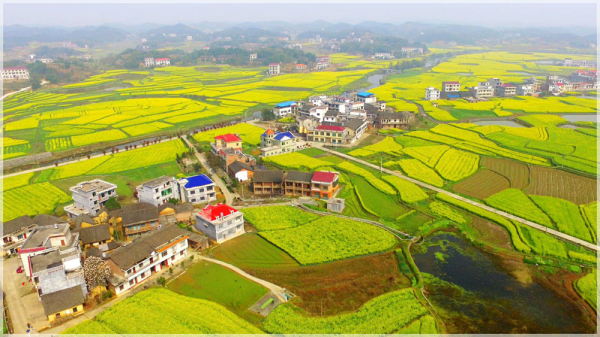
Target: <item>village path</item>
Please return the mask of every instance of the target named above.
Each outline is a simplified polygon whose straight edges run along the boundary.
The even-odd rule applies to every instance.
[[[220,177],[219,177],[216,172],[211,175],[211,178],[220,189],[224,196],[225,196],[226,204],[233,205],[233,201],[237,198],[241,198],[238,193],[232,193],[228,190],[226,185]],[[205,155],[198,152],[196,148],[190,143],[186,136],[182,136],[182,138],[190,148],[192,148],[197,158],[201,164],[207,172],[211,172],[211,169],[209,165]]]
[[[20,92],[26,91],[31,89],[31,86],[20,89],[20,90],[12,92],[11,92],[4,95],[0,98],[0,100],[3,100],[8,97],[12,95],[16,94]],[[41,85],[43,85],[50,82],[47,81],[43,81],[42,80]]]
[[[231,270],[250,280],[259,284],[270,290],[282,302],[287,302],[287,299],[284,294],[286,293],[285,289],[281,287],[269,282],[259,278],[253,276],[245,272],[241,269],[237,267],[222,261],[210,258],[200,255],[198,255],[199,258],[206,261],[218,264]]]
[[[574,237],[549,228],[513,215],[488,206],[463,197],[417,180],[406,176],[398,172],[387,169],[357,158],[324,147],[318,144],[312,144],[323,150],[330,153],[345,159],[353,161],[372,168],[403,179],[436,192],[441,193],[474,206],[518,222],[525,225],[542,231],[552,235],[560,239],[565,240],[595,251],[600,251],[600,247],[597,245]]]

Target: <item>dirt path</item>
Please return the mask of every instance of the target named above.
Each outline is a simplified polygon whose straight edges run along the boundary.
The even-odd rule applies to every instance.
[[[348,160],[354,161],[374,169],[379,170],[388,174],[396,176],[430,190],[447,195],[455,199],[462,201],[471,205],[485,210],[515,221],[525,225],[545,232],[565,241],[569,241],[583,247],[596,251],[600,251],[600,247],[597,245],[574,237],[549,228],[513,215],[488,206],[463,197],[412,178],[406,176],[398,172],[383,168],[378,167],[378,166],[360,159],[332,150],[319,146],[320,149]]]

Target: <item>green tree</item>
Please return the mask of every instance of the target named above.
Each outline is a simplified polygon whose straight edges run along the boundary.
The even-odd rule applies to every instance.
[[[165,278],[161,276],[161,277],[158,278],[157,281],[158,284],[164,287],[166,284],[166,280]]]
[[[261,118],[263,121],[267,121],[274,120],[276,117],[272,109],[263,109],[261,112]]]
[[[179,203],[179,199],[174,198],[170,198],[169,197],[168,202],[175,205]]]
[[[121,209],[121,205],[120,204],[115,197],[111,197],[106,201],[104,205],[106,209],[110,211],[111,210]]]
[[[41,79],[39,75],[34,75],[30,77],[29,82],[30,85],[33,90],[36,90],[40,88],[41,86]]]

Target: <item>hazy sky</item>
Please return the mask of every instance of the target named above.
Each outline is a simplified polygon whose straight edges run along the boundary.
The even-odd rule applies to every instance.
[[[475,4],[471,3],[419,4],[406,3],[394,4],[309,4],[270,3],[252,4],[211,4],[205,3],[171,4],[166,1],[162,3],[112,4],[49,4],[45,3],[29,4],[4,4],[4,24],[80,26],[89,25],[100,25],[106,23],[139,24],[148,22],[161,24],[194,23],[205,21],[233,22],[256,21],[273,21],[278,20],[296,23],[323,20],[330,22],[356,23],[369,20],[382,22],[399,23],[410,21],[433,23],[452,23],[490,26],[525,27],[595,26],[597,12],[596,3],[576,4],[544,3],[534,4]]]

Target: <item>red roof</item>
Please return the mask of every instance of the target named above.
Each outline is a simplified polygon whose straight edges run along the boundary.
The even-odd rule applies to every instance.
[[[155,61],[164,61],[169,60],[169,58],[156,58]]]
[[[457,81],[446,81],[448,82],[443,82],[443,84],[461,84]]]
[[[345,129],[344,127],[340,126],[339,126],[321,125],[316,128],[318,130],[335,131],[344,131]]]
[[[559,82],[554,84],[560,86],[565,85],[563,83]]]
[[[332,183],[336,178],[337,177],[337,173],[329,172],[328,172],[319,171],[315,172],[312,178],[312,181],[328,183]]]
[[[304,66],[304,67],[307,65],[303,64],[296,64],[296,67],[300,67]]]
[[[27,67],[23,66],[19,66],[15,67],[4,67],[3,70],[27,70]]]
[[[503,83],[505,84],[501,84],[500,86],[505,88],[514,87],[515,87],[515,85],[508,83]]]
[[[199,215],[211,221],[215,221],[218,217],[223,216],[227,216],[234,213],[238,212],[238,210],[232,207],[225,204],[218,204],[214,205],[209,205],[205,207],[205,208],[198,212]]]
[[[223,134],[225,135],[220,135],[215,137],[215,139],[221,139],[225,141],[226,143],[230,142],[234,142],[241,141],[241,139],[237,136],[233,134]]]

